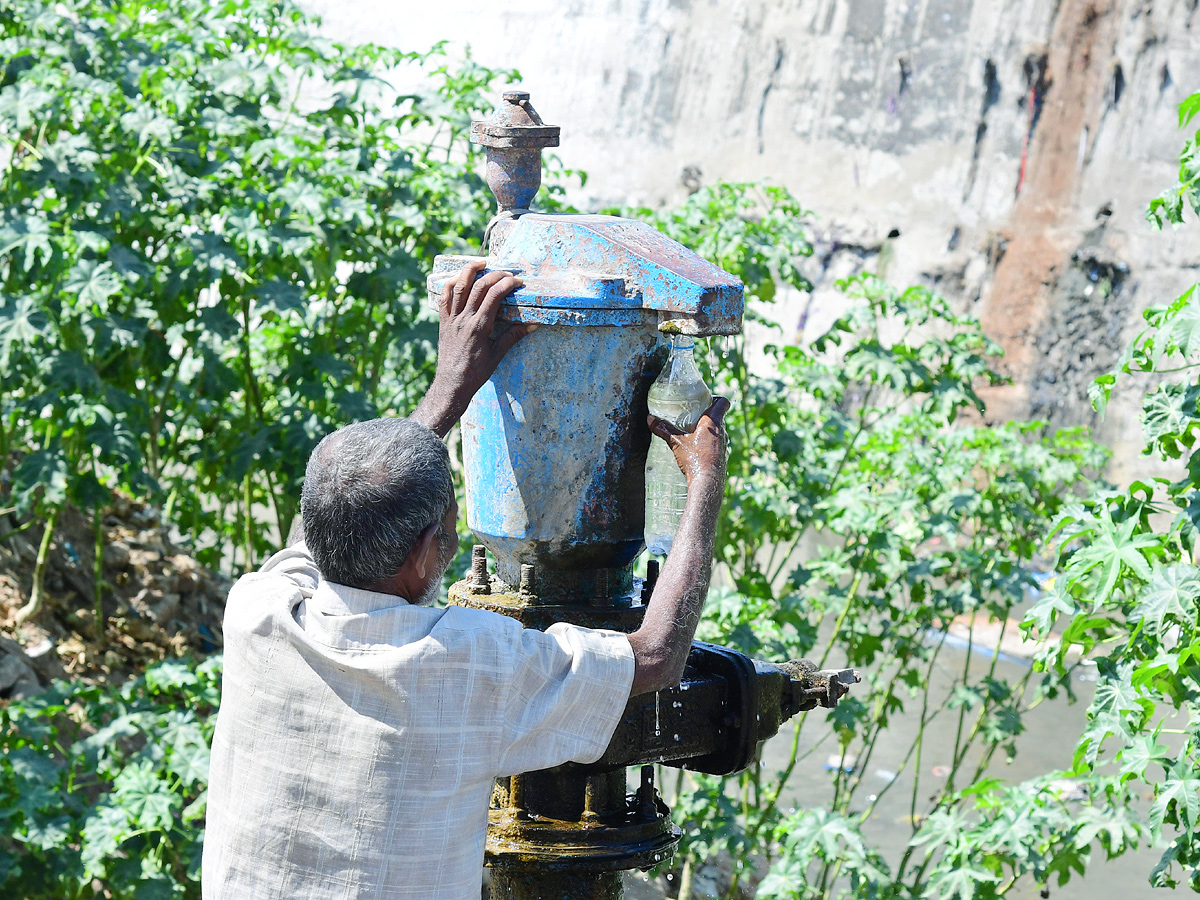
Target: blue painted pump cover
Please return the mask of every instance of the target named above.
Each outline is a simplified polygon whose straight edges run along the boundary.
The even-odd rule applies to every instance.
[[[650,437],[646,421],[646,395],[665,358],[664,331],[697,335],[734,334],[741,330],[744,291],[739,280],[643,223],[607,216],[525,214],[512,224],[487,259],[487,268],[520,274],[525,286],[511,296],[499,314],[502,320],[539,323],[539,328],[516,345],[474,398],[461,423],[469,527],[496,557],[497,574],[511,585],[518,583],[522,562],[562,570],[620,567],[633,560],[642,546],[645,459]],[[431,303],[470,257],[438,256],[428,284]]]

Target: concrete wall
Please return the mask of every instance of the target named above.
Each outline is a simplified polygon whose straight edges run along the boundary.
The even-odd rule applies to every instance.
[[[1005,364],[1017,383],[990,394],[990,413],[997,418],[1035,414],[1059,424],[1093,421],[1085,389],[1137,331],[1142,307],[1171,299],[1195,278],[1200,258],[1200,226],[1173,235],[1153,233],[1142,219],[1148,200],[1172,182],[1180,140],[1174,112],[1179,99],[1200,87],[1200,19],[1196,0],[533,0],[507,6],[471,0],[386,6],[361,0],[306,0],[336,39],[377,41],[416,50],[441,39],[470,43],[475,57],[489,66],[517,66],[544,120],[563,126],[562,160],[589,173],[588,186],[573,198],[578,205],[677,203],[701,182],[764,179],[787,185],[812,211],[819,250],[810,263],[816,313],[802,326],[812,330],[837,303],[831,280],[860,268],[880,269],[895,283],[928,282],[980,319],[1008,353]],[[1136,396],[1113,408],[1097,433],[1118,452],[1113,476],[1140,474]],[[780,323],[794,335],[808,298],[793,298],[779,308]]]

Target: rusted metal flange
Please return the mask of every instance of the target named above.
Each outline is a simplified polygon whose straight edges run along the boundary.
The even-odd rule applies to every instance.
[[[449,602],[454,605],[486,610],[517,619],[524,627],[544,630],[556,622],[566,622],[588,628],[605,628],[629,633],[639,628],[646,609],[639,601],[623,606],[595,606],[576,603],[544,603],[519,588],[513,588],[494,575],[489,578],[488,588],[483,589],[470,578],[451,585],[449,592]]]
[[[502,102],[490,119],[472,121],[470,135],[471,142],[487,148],[506,149],[538,149],[559,146],[560,126],[545,125],[531,104],[529,92],[515,90],[503,92]]]
[[[547,871],[566,869],[581,872],[599,872],[651,868],[674,854],[682,832],[672,823],[668,810],[648,821],[630,813],[624,821],[588,826],[582,823],[553,820],[522,821],[510,810],[491,810],[487,844],[488,864],[495,869]]]

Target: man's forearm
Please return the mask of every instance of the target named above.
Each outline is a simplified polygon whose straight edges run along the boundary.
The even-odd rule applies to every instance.
[[[635,672],[631,695],[653,691],[676,684],[681,678],[707,593],[712,569],[716,526],[724,489],[724,472],[711,472],[696,476],[689,487],[687,505],[640,628],[629,636],[635,659]]]
[[[444,439],[453,426],[461,417],[469,403],[469,396],[466,402],[461,401],[460,394],[440,384],[435,377],[434,383],[410,416],[412,420],[416,421],[428,428],[440,437]]]

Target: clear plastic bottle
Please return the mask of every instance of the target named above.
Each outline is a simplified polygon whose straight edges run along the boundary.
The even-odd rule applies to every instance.
[[[676,335],[671,338],[670,354],[666,364],[648,393],[648,408],[650,413],[669,422],[681,431],[692,432],[702,415],[712,403],[712,396],[695,365],[692,338]],[[649,553],[663,557],[669,552],[686,503],[687,481],[667,443],[656,435],[651,438],[645,473],[646,495],[644,537]]]

